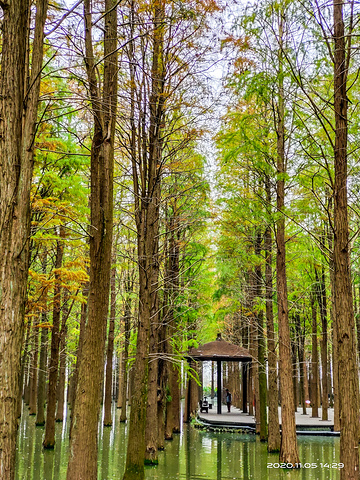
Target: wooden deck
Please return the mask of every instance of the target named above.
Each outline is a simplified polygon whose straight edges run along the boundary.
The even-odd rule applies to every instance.
[[[221,415],[216,414],[216,409],[209,410],[209,413],[198,413],[199,419],[213,426],[219,425],[228,426],[239,426],[239,428],[247,426],[254,428],[256,426],[254,417],[244,413],[235,407],[231,407],[231,412],[227,413],[227,407],[223,406]],[[302,415],[302,409],[298,408],[299,411],[295,413],[297,431],[303,430],[308,431],[308,429],[315,430],[321,432],[328,432],[333,431],[334,423],[334,412],[332,408],[328,410],[329,421],[325,421],[321,420],[321,408],[319,408],[319,417],[315,418],[311,417],[311,408],[307,409],[307,415]],[[279,411],[280,425],[281,423],[281,409],[279,406]]]

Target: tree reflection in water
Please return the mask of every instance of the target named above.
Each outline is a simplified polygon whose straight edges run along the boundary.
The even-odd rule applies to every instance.
[[[174,436],[173,440],[166,443],[164,451],[159,452],[159,466],[145,468],[146,480],[197,480],[201,478],[208,480],[244,479],[280,480],[287,477],[286,472],[278,468],[267,469],[267,463],[278,463],[278,454],[268,454],[266,444],[260,442],[258,437],[251,435],[242,435],[238,433],[212,432],[197,429],[190,425],[184,425],[183,434]],[[44,427],[35,427],[35,420],[24,411],[19,431],[16,480],[65,480],[68,454],[68,424],[56,424],[56,442],[54,450],[43,450],[42,445]],[[99,428],[99,480],[118,480],[123,475],[127,440],[127,424],[119,422],[120,410],[113,409],[113,426]],[[339,447],[339,439],[331,437],[312,437],[299,437],[299,447],[301,462],[318,463],[319,468],[313,469],[306,468],[291,473],[292,480],[336,480],[340,478],[339,470],[320,467],[320,462],[330,464],[338,461]]]

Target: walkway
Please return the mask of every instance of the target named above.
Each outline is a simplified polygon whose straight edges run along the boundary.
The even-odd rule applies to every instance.
[[[198,413],[199,419],[212,425],[247,426],[255,427],[255,418],[244,413],[240,410],[232,406],[229,414],[226,406],[222,406],[222,414],[220,415],[216,414],[216,410],[210,410],[209,413]],[[329,408],[328,413],[329,420],[325,421],[321,420],[321,408],[319,408],[319,417],[315,418],[311,417],[312,408],[307,408],[307,415],[302,415],[302,409],[298,408],[299,411],[295,413],[297,431],[304,429],[310,429],[320,431],[332,431],[334,424],[334,410]],[[281,409],[279,406],[279,417],[281,420]]]

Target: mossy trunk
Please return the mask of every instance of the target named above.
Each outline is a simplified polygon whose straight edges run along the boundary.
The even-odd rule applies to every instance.
[[[179,371],[177,365],[170,365],[168,377],[169,393],[170,398],[167,403],[166,412],[166,420],[165,435],[165,439],[170,440],[173,438],[173,433],[180,433],[180,399],[179,376]]]

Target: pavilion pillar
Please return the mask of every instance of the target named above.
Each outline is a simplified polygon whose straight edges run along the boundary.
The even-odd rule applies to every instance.
[[[247,384],[248,364],[243,362],[242,365],[242,385],[243,399],[243,403],[242,407],[243,413],[247,413],[247,390],[248,392]]]
[[[222,401],[222,397],[221,378],[221,370],[222,366],[221,364],[221,360],[217,360],[217,413],[220,414],[221,414]]]

